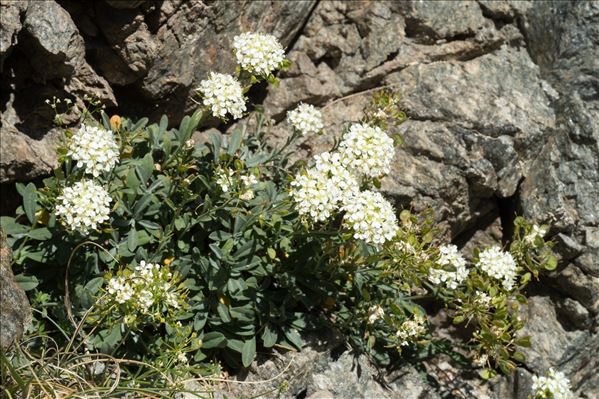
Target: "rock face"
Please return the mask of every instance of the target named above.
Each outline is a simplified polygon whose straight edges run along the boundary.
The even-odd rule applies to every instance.
[[[303,354],[308,360],[297,368],[298,378],[290,387],[287,396],[303,395],[314,398],[357,396],[410,397],[466,396],[460,389],[476,397],[525,398],[529,393],[531,372],[544,372],[549,366],[566,370],[579,397],[599,397],[599,379],[591,348],[598,348],[599,270],[599,2],[481,0],[468,2],[446,1],[307,1],[238,2],[234,8],[227,1],[97,1],[88,7],[74,0],[18,1],[0,0],[0,111],[2,115],[0,177],[3,188],[15,181],[34,179],[49,173],[55,162],[52,147],[60,140],[61,130],[52,128],[54,113],[43,101],[56,95],[82,105],[84,95],[96,98],[120,115],[157,117],[165,112],[173,123],[194,108],[194,89],[210,69],[231,72],[235,65],[229,50],[231,37],[242,31],[256,30],[275,34],[287,48],[293,66],[280,76],[281,86],[249,93],[275,120],[269,138],[274,143],[284,140],[290,132],[284,114],[302,101],[322,106],[328,135],[308,138],[294,152],[300,158],[329,149],[346,120],[357,120],[375,88],[389,88],[402,94],[401,107],[410,118],[396,129],[405,141],[397,151],[392,172],[381,188],[400,205],[418,209],[433,207],[449,238],[469,253],[474,245],[498,243],[509,238],[511,221],[517,212],[538,223],[549,223],[560,259],[559,269],[532,288],[527,314],[533,346],[528,351],[529,362],[510,379],[501,378],[486,387],[441,365],[428,375],[439,383],[437,388],[424,384],[412,369],[383,385],[374,382],[377,373],[345,352],[338,356],[315,344]],[[276,361],[252,368],[254,378],[271,378],[284,367]],[[463,386],[454,392],[438,388],[458,379]],[[61,117],[68,126],[77,120],[78,114],[68,111]],[[353,392],[346,391],[334,380],[341,375]],[[349,363],[358,361],[365,372],[359,375]]]
[[[14,342],[20,338],[31,323],[32,319],[32,314],[28,300],[23,290],[19,287],[11,270],[12,250],[6,245],[6,238],[3,231],[0,230],[0,323],[3,326],[0,329],[0,343],[3,351],[11,347]]]

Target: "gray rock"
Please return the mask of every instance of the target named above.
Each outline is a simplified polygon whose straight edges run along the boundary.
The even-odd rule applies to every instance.
[[[0,69],[1,71],[4,59],[8,54],[12,47],[17,44],[17,35],[22,27],[22,16],[27,9],[29,2],[28,0],[22,1],[12,1],[2,0],[0,3],[0,14],[1,18],[0,29]]]
[[[25,292],[20,288],[16,281],[11,268],[12,256],[12,252],[6,241],[6,237],[0,228],[0,323],[2,327],[0,330],[0,341],[3,352],[8,349],[17,341],[21,338],[23,334],[30,325],[32,321],[32,312]]]
[[[583,3],[557,3],[541,3],[527,13],[523,27],[529,40],[531,53],[543,68],[547,79],[559,93],[555,105],[557,122],[555,128],[549,130],[545,145],[536,158],[529,174],[522,185],[521,205],[526,217],[551,224],[554,232],[559,233],[558,248],[562,250],[564,267],[551,281],[565,295],[580,301],[595,317],[599,311],[599,204],[597,200],[599,196],[599,100],[597,89],[599,82],[598,69],[599,5],[593,2]]]
[[[25,181],[34,179],[48,174],[57,166],[57,161],[55,149],[55,145],[59,136],[58,132],[47,135],[40,141],[34,140],[20,132],[15,128],[11,126],[3,126],[0,129],[0,158],[2,161],[0,164],[0,183],[6,183],[14,181]]]
[[[582,331],[570,331],[566,330],[558,318],[553,301],[548,297],[536,296],[529,298],[528,308],[524,311],[523,317],[527,320],[526,326],[522,331],[522,335],[531,335],[531,348],[522,348],[521,351],[527,356],[526,364],[532,369],[539,373],[544,373],[547,369],[561,365],[563,357],[568,353],[576,349],[576,341],[585,337],[589,338],[589,333]]]

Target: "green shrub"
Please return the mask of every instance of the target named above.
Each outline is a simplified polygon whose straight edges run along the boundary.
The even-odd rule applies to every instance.
[[[248,131],[243,123],[228,136],[212,134],[204,145],[191,139],[209,111],[225,119],[228,105],[215,92],[226,86],[235,93],[233,116],[246,107],[240,100],[252,84],[264,80],[277,82],[272,73],[256,76],[239,69],[240,89],[235,91],[234,82],[215,75],[202,84],[198,112],[184,118],[177,128],[170,128],[166,116],[156,124],[108,116],[102,112],[84,112],[81,129],[67,132],[65,144],[58,150],[60,165],[39,190],[32,184],[17,186],[24,200],[15,217],[2,217],[2,226],[14,251],[14,268],[40,313],[36,316],[35,333],[53,335],[58,342],[67,342],[70,333],[86,351],[172,367],[187,367],[221,360],[233,368],[248,367],[263,348],[302,349],[301,331],[331,326],[343,332],[352,345],[385,365],[403,356],[426,354],[439,343],[427,322],[423,299],[432,299],[447,307],[456,324],[468,323],[476,328],[470,342],[488,378],[496,367],[508,373],[524,356],[515,348],[528,342],[516,334],[525,322],[518,318],[518,303],[526,302],[520,291],[542,269],[556,267],[540,228],[517,218],[515,235],[507,252],[495,247],[476,253],[469,263],[451,246],[442,245],[431,212],[417,215],[405,210],[397,215],[392,206],[376,189],[392,161],[393,147],[401,138],[392,139],[383,131],[406,118],[397,106],[397,95],[388,91],[376,92],[360,124],[348,125],[331,151],[305,163],[289,164],[289,153],[305,131],[320,131],[319,114],[310,109],[292,119],[296,126],[283,148],[272,148],[265,144],[266,118],[259,112],[252,113],[255,129]],[[67,333],[62,338],[48,320]],[[99,113],[101,122],[92,119]]]

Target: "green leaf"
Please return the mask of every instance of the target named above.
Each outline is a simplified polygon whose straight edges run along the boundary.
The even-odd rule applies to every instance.
[[[269,324],[266,324],[263,333],[261,337],[262,338],[264,347],[268,348],[272,347],[276,343],[278,339],[278,335],[277,331],[272,328],[271,328]]]
[[[256,353],[256,344],[255,337],[245,342],[242,349],[242,363],[244,367],[249,367],[252,363],[255,357]]]
[[[460,316],[456,316],[453,320],[453,324],[457,324],[455,325],[462,323],[465,319],[465,317],[461,315]]]
[[[268,255],[271,259],[275,259],[276,257],[276,251],[272,248],[268,247],[270,248],[267,248],[267,251]]]
[[[44,227],[45,228],[40,228],[32,230],[28,233],[28,237],[34,240],[39,241],[43,241],[51,238],[52,234],[49,229]]]
[[[242,139],[242,132],[240,129],[236,129],[230,137],[230,139],[228,145],[228,149],[227,151],[229,155],[233,155],[236,153],[240,146]]]
[[[494,370],[486,369],[482,369],[484,370],[479,371],[479,374],[482,379],[487,380],[488,380],[494,376],[496,374],[492,371]]]
[[[36,218],[35,213],[37,210],[37,189],[33,183],[29,183],[24,189],[22,193],[23,199],[23,206],[26,215],[30,223],[33,224],[36,222]]]
[[[552,255],[548,255],[550,256],[547,256],[545,264],[545,269],[549,271],[555,270],[557,266],[558,263],[556,257]]]
[[[4,231],[8,236],[14,236],[27,233],[29,229],[28,227],[20,224],[16,222],[15,218],[6,216],[2,216],[0,219],[0,225]]]
[[[514,342],[515,345],[525,347],[530,347],[531,345],[531,341],[530,336],[525,336],[523,337],[517,338]]]
[[[217,311],[222,321],[226,323],[230,323],[232,320],[228,308],[225,304],[219,303],[217,307]]]
[[[202,347],[207,349],[216,348],[222,348],[226,346],[226,339],[223,334],[219,332],[214,331],[208,333],[203,336],[202,343],[203,343]]]
[[[149,230],[158,230],[162,227],[157,223],[146,220],[141,220],[137,222],[140,225]]]
[[[100,113],[104,128],[107,130],[111,130],[111,127],[109,119],[107,114],[102,110]]]
[[[210,133],[209,131],[209,136],[210,140],[215,163],[219,163],[221,144],[221,136],[218,134],[211,131]]]
[[[34,276],[28,276],[21,274],[19,274],[15,276],[15,280],[24,291],[28,291],[33,289],[37,287],[39,283],[38,279]]]
[[[165,133],[168,127],[168,118],[166,115],[162,115],[159,124],[160,133],[161,135]]]
[[[133,226],[129,232],[127,239],[127,247],[129,251],[134,252],[137,247],[138,243],[138,234],[135,228]]]
[[[136,171],[138,175],[139,179],[143,185],[146,185],[148,180],[152,176],[154,168],[154,161],[151,153],[147,153],[141,160],[138,166],[136,167]]]
[[[298,349],[302,349],[302,341],[300,336],[296,329],[286,329],[284,332],[285,336],[289,341],[292,344]]]
[[[143,214],[145,210],[150,204],[152,200],[152,195],[148,193],[148,194],[143,195],[137,202],[133,210],[133,215],[135,219],[140,219]]]
[[[512,358],[517,361],[523,363],[524,363],[526,359],[525,355],[520,352],[515,352],[512,354]]]

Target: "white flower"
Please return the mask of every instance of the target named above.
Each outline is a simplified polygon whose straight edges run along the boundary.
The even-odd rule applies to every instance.
[[[288,112],[287,117],[289,123],[296,129],[302,133],[302,135],[313,134],[320,132],[324,126],[321,112],[312,105],[300,103],[298,107],[293,110]]]
[[[477,304],[485,308],[489,308],[491,305],[491,301],[492,299],[487,293],[479,291],[476,291],[474,302]]]
[[[177,361],[183,363],[187,363],[188,361],[188,359],[185,353],[181,352],[178,352],[177,355]]]
[[[258,181],[256,177],[252,174],[248,174],[246,175],[242,175],[240,178],[241,181],[244,187],[248,188],[258,183]]]
[[[278,69],[285,58],[285,53],[283,48],[274,35],[255,33],[243,33],[233,38],[233,45],[234,51],[237,61],[242,68],[247,71],[254,74],[266,76]]]
[[[389,173],[391,162],[395,154],[394,141],[385,132],[378,127],[370,126],[366,124],[353,124],[350,129],[343,137],[339,145],[339,151],[341,155],[343,165],[360,176],[375,178],[383,176]]]
[[[400,341],[400,346],[406,346],[410,344],[414,339],[421,335],[425,333],[426,330],[425,325],[426,321],[424,317],[420,315],[415,315],[413,319],[405,321],[399,328],[396,334]]]
[[[215,173],[216,182],[220,187],[223,192],[228,192],[233,184],[232,175],[233,177],[234,171],[229,168],[224,169],[219,167]]]
[[[241,200],[248,201],[254,198],[255,196],[254,191],[250,189],[247,189],[240,194],[239,197]]]
[[[380,245],[394,238],[398,230],[397,219],[393,207],[380,193],[367,190],[359,193],[350,198],[342,209],[346,212],[343,219],[344,225],[354,231],[354,238],[363,240],[371,244]]]
[[[309,217],[315,222],[324,221],[340,208],[338,207],[356,193],[359,187],[358,183],[350,172],[343,168],[340,162],[339,154],[325,152],[315,157],[315,165],[299,174],[295,178],[291,183],[291,194],[296,203],[296,207],[300,215]]]
[[[203,104],[211,109],[214,116],[224,119],[227,113],[231,114],[234,119],[239,119],[246,109],[245,100],[241,85],[233,76],[229,75],[211,72],[209,78],[201,81],[198,89],[203,97]]]
[[[535,224],[532,228],[529,234],[527,234],[524,238],[525,241],[533,245],[537,237],[544,238],[544,237],[547,232],[546,228],[539,227],[539,226]]]
[[[111,279],[108,284],[107,292],[113,295],[116,302],[122,304],[126,302],[132,298],[134,294],[134,290],[124,277],[120,276]]]
[[[440,265],[444,267],[449,266],[456,270],[451,271],[443,269],[439,269],[431,268],[429,271],[429,280],[433,283],[439,285],[444,284],[451,289],[456,289],[467,277],[469,272],[466,266],[466,262],[459,252],[455,245],[444,245],[440,247],[440,256],[437,262]]]
[[[570,390],[570,383],[567,377],[562,372],[556,371],[551,367],[545,376],[533,376],[532,394],[534,399],[544,399],[548,398],[557,399],[567,399],[572,398],[572,393]]]
[[[477,266],[489,276],[501,281],[503,286],[508,290],[512,289],[515,282],[517,271],[517,267],[516,263],[510,254],[501,250],[498,246],[494,246],[480,253]]]
[[[156,314],[165,310],[165,308],[176,309],[180,308],[180,294],[177,290],[176,282],[173,275],[166,266],[146,262],[142,260],[132,271],[120,272],[109,280],[106,291],[111,294],[116,302],[127,306],[126,323],[132,324],[138,321],[138,314],[156,317]],[[160,310],[156,310],[156,305],[159,305]]]
[[[377,306],[373,306],[368,309],[368,324],[372,324],[377,320],[383,317],[385,313],[383,308],[379,305],[375,305]]]
[[[95,177],[99,176],[102,171],[109,171],[115,166],[119,159],[119,147],[112,132],[101,128],[82,124],[78,131],[69,139],[67,150],[67,156],[71,157],[76,162],[76,166],[84,169],[86,174],[91,174]]]
[[[194,147],[195,145],[195,141],[192,139],[187,139],[189,140],[185,141],[184,146],[185,148],[190,149]]]
[[[63,221],[70,229],[79,231],[85,235],[91,229],[96,229],[97,225],[109,219],[110,210],[109,206],[112,200],[106,190],[102,187],[89,180],[84,180],[74,184],[73,186],[64,188],[62,194],[57,198],[56,215],[62,217]]]

